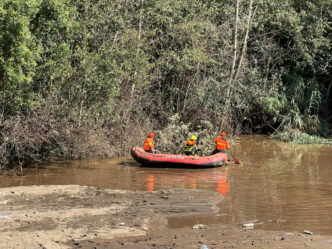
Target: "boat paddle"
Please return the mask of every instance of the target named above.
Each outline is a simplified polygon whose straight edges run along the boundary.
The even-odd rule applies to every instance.
[[[239,160],[238,159],[234,157],[233,153],[229,150],[228,150],[231,155],[232,156],[235,163],[236,164],[240,164]]]

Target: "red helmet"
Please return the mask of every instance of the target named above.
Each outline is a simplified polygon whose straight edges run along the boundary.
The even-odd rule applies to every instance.
[[[148,137],[153,138],[154,137],[154,133],[153,132],[149,132]]]
[[[226,133],[225,132],[221,132],[220,135],[224,137],[226,137]]]

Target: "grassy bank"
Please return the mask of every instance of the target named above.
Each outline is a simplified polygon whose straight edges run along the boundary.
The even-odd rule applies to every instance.
[[[296,144],[305,144],[309,145],[320,144],[332,145],[332,139],[329,139],[313,135],[310,135],[306,133],[302,132],[298,130],[292,130],[294,131],[280,132],[272,136],[274,138],[282,141],[291,143]]]

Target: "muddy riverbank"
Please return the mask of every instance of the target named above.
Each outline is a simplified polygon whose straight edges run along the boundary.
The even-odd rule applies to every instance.
[[[31,186],[4,188],[0,188],[0,248],[126,248],[200,248],[203,244],[211,248],[321,248],[332,248],[332,237],[289,232],[255,230],[245,229],[239,224],[226,225],[220,224],[202,226],[201,229],[193,229],[193,226],[174,228],[168,227],[168,218],[213,214],[219,211],[218,205],[223,199],[223,195],[207,190],[191,190],[185,189],[147,192],[136,191],[113,190],[75,185],[45,185],[43,186]]]

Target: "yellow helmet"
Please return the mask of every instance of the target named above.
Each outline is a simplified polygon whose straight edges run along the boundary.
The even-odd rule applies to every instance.
[[[194,136],[191,136],[190,140],[196,141],[197,139],[197,137],[193,135]]]

